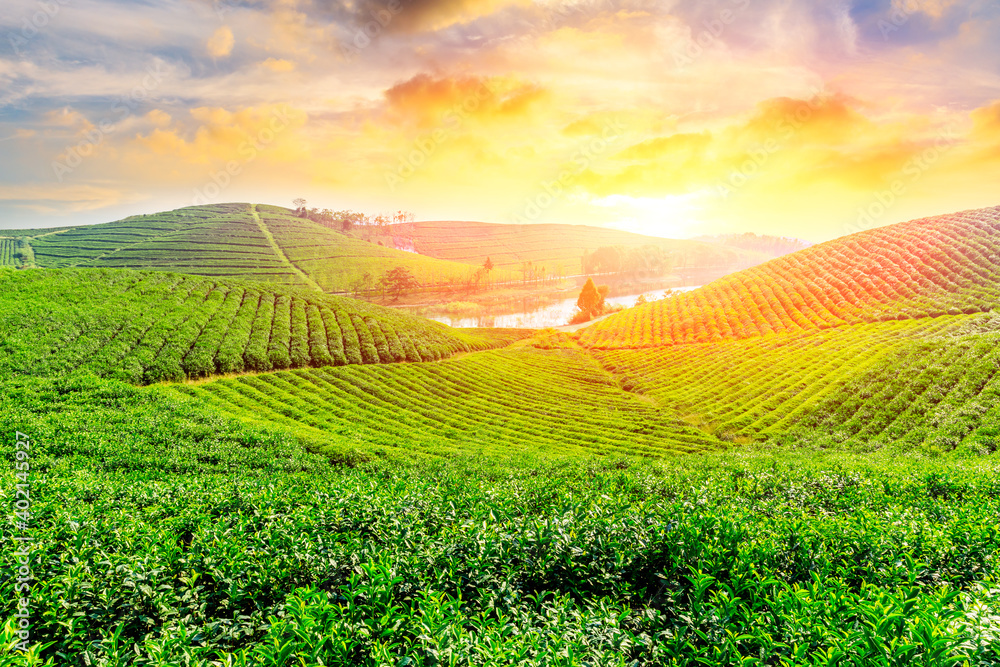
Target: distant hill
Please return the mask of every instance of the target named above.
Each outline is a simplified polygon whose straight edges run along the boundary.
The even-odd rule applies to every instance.
[[[763,254],[771,258],[775,258],[810,247],[815,244],[797,238],[760,235],[753,233],[704,235],[691,238],[690,240],[697,241],[739,249]]]
[[[148,269],[207,276],[232,277],[304,286],[323,291],[346,292],[366,272],[376,278],[393,267],[406,266],[423,284],[464,282],[477,268],[425,257],[363,241],[294,216],[290,210],[272,206],[238,203],[189,207],[150,215],[135,216],[114,222],[55,230],[0,230],[0,265],[52,268],[89,267]]]
[[[722,278],[700,289],[630,309],[581,330],[577,337],[586,346],[606,349],[647,347],[749,337],[775,332],[822,328],[847,324],[979,312],[994,309],[1000,296],[1000,206],[896,224],[836,239]]]
[[[55,377],[79,371],[138,384],[181,380],[214,375],[300,367],[440,360],[458,352],[488,349],[525,337],[530,332],[513,330],[462,330],[353,299],[325,295],[301,288],[168,273],[111,269],[0,271],[0,378],[24,376]]]
[[[410,249],[425,256],[480,266],[488,256],[496,266],[520,271],[524,262],[545,266],[550,274],[575,275],[583,272],[581,261],[585,253],[591,253],[599,248],[619,246],[629,248],[655,246],[673,254],[676,268],[707,269],[722,273],[752,266],[770,259],[773,255],[696,241],[666,239],[605,228],[581,225],[543,224],[519,225],[461,221],[438,221],[395,224],[388,227],[388,233],[380,237],[387,246]]]

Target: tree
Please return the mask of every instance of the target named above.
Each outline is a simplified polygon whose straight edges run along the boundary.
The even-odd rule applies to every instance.
[[[305,217],[307,201],[303,198],[298,198],[293,200],[293,204],[296,208],[295,213],[300,217]]]
[[[592,278],[588,278],[578,298],[577,305],[581,310],[595,316],[601,314],[603,310],[605,302],[605,298],[609,289],[606,285],[599,288],[595,285]]]
[[[647,298],[645,294],[640,294],[637,298],[635,304],[635,306],[639,306],[647,303],[648,302]]]
[[[388,291],[397,300],[406,290],[418,287],[420,284],[407,268],[400,266],[392,269],[385,274],[380,281]]]
[[[410,222],[413,222],[415,218],[414,213],[400,210],[392,214],[391,218],[393,224],[398,224]]]
[[[494,265],[489,256],[488,256],[483,264],[482,268],[485,272],[487,280],[487,285],[489,282],[490,274],[494,267]]]
[[[365,225],[365,214],[349,210],[343,210],[337,212],[334,216],[334,220],[343,232],[348,232],[357,226]]]
[[[356,298],[362,294],[366,294],[371,291],[374,283],[374,276],[369,272],[365,272],[353,282],[351,286]]]
[[[469,275],[466,282],[469,290],[475,292],[478,288],[480,283],[483,279],[485,275],[485,271],[483,267],[477,267],[473,273]]]

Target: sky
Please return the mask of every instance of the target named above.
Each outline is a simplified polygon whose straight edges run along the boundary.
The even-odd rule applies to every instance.
[[[1000,204],[1000,2],[993,0],[347,0],[3,0],[0,10],[0,229],[95,223],[198,204],[243,201],[289,206],[300,196],[317,208],[413,212],[417,220],[592,224],[667,237],[752,232],[820,241],[904,220]]]

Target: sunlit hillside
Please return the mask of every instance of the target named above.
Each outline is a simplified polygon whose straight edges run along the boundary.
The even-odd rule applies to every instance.
[[[580,332],[579,339],[586,346],[605,349],[643,347],[744,338],[775,332],[821,329],[847,324],[987,311],[996,306],[1000,297],[1000,206],[893,225],[833,240],[728,276],[697,290],[647,304],[610,317]]]

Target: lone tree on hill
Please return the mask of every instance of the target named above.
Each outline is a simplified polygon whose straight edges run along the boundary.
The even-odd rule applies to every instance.
[[[588,322],[592,319],[608,312],[610,306],[605,302],[610,288],[606,285],[596,286],[591,278],[589,277],[578,298],[577,305],[580,311],[571,318],[569,324],[577,324]]]
[[[606,284],[599,287],[595,285],[592,278],[589,277],[578,298],[577,305],[584,313],[588,313],[592,317],[602,315],[606,306],[605,301],[606,297],[609,292],[609,288]]]
[[[407,268],[400,266],[392,269],[385,274],[380,282],[384,284],[388,292],[393,295],[394,299],[398,299],[406,290],[417,288],[421,285]]]

